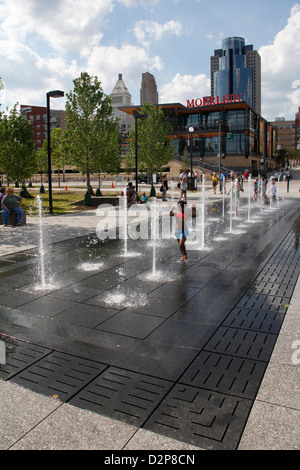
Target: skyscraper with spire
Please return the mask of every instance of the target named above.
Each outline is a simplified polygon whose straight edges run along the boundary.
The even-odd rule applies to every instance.
[[[119,129],[121,134],[125,134],[129,133],[132,127],[134,121],[133,117],[119,110],[120,107],[125,106],[132,106],[132,97],[128,90],[127,86],[126,86],[121,73],[118,75],[118,79],[109,97],[112,99],[112,109],[113,107],[112,116],[114,118],[119,118]]]

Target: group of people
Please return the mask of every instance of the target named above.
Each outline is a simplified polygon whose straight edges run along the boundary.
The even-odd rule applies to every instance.
[[[263,176],[259,179],[260,178],[256,177],[253,183],[253,201],[257,201],[260,195],[260,197],[264,204],[268,204],[269,203],[269,199],[267,195],[267,183],[268,185],[267,179],[265,175],[261,175]],[[277,188],[274,179],[271,179],[271,184],[269,189],[271,206],[274,206],[276,202],[277,198]]]
[[[232,169],[229,174],[229,176],[225,170],[221,170],[219,177],[218,177],[216,172],[215,171],[212,175],[212,183],[213,193],[216,194],[217,187],[219,181],[219,192],[222,193],[226,193],[226,184],[228,180],[232,182],[236,181],[238,178],[238,180],[242,186],[242,179],[245,179],[247,174],[247,178],[248,178],[248,174],[246,171],[242,176],[242,178],[241,177],[236,175]]]
[[[10,214],[15,213],[17,218],[16,223],[17,227],[22,225],[23,211],[21,207],[22,203],[22,197],[14,194],[14,190],[11,186],[6,189],[2,186],[0,189],[0,211],[2,211],[3,223],[5,227],[8,225],[8,219]]]
[[[187,258],[187,254],[185,244],[187,237],[189,233],[188,228],[188,222],[192,217],[196,217],[197,215],[195,207],[187,207],[187,175],[184,171],[180,176],[180,181],[177,186],[181,189],[180,199],[176,206],[171,207],[170,216],[175,218],[175,236],[177,239],[182,256],[180,261],[185,261]],[[238,206],[241,192],[244,192],[243,185],[243,181],[241,177],[235,175],[233,171],[231,171],[229,176],[231,183],[228,195],[232,191],[234,195],[236,203],[236,211]],[[262,176],[260,180],[256,177],[253,184],[254,192],[254,200],[256,201],[260,192],[264,201],[268,200],[266,193],[267,189],[267,180],[266,176]],[[212,180],[213,192],[216,194],[217,185],[219,180],[220,186],[220,193],[227,191],[225,187],[228,175],[222,170],[218,179],[216,172],[212,174]],[[276,184],[274,179],[271,179],[271,184],[269,189],[270,195],[270,202],[271,206],[274,206],[276,202],[277,192]],[[244,179],[248,180],[249,176],[248,172],[246,172],[242,175]]]

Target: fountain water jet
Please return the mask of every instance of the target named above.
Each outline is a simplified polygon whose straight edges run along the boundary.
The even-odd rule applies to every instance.
[[[124,256],[126,257],[128,254],[128,208],[127,203],[128,205],[127,196],[127,188],[124,188],[123,194],[124,192],[123,199],[123,230],[124,250]]]
[[[230,199],[230,233],[232,233],[232,228],[233,220],[232,222],[233,216],[233,182],[231,179]]]
[[[249,175],[248,180],[248,222],[252,221],[251,220],[251,175]]]
[[[205,246],[205,178],[203,175],[202,184],[202,193],[201,218],[201,244],[203,250]]]
[[[43,216],[42,203],[42,199],[39,194],[36,198],[36,202],[38,210],[39,218],[39,249],[40,271],[40,287],[45,290],[46,285],[45,264],[45,251],[44,246],[43,225]]]
[[[36,198],[36,206],[38,211],[39,221],[39,241],[38,245],[39,257],[39,284],[35,285],[35,290],[42,290],[49,291],[55,289],[57,286],[52,283],[50,278],[46,279],[46,255],[45,242],[43,221],[42,199],[39,194]]]
[[[157,274],[156,265],[156,251],[157,241],[159,234],[159,217],[158,206],[155,196],[151,205],[151,235],[153,246],[153,256],[152,275],[154,279]]]

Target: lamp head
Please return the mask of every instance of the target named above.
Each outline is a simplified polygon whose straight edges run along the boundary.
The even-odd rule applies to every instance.
[[[48,96],[52,98],[55,98],[64,97],[64,92],[59,90],[54,90],[56,91],[51,91],[47,93]]]

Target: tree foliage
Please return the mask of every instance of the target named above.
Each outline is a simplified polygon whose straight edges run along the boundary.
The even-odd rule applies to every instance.
[[[1,173],[5,174],[7,179],[7,184],[14,180],[19,181],[19,182],[31,177],[36,171],[36,154],[34,150],[33,136],[30,124],[22,115],[18,113],[15,105],[13,109],[7,114],[0,115],[0,169]]]
[[[140,114],[148,117],[137,119],[137,135],[138,157],[138,164],[139,170],[147,170],[151,175],[157,171],[159,171],[176,155],[171,140],[167,138],[168,133],[170,132],[171,126],[162,109],[154,106],[149,103],[145,103],[142,108]],[[126,164],[131,167],[135,166],[134,160],[135,156],[135,128],[133,128],[130,133],[130,138],[129,151]]]
[[[92,77],[86,73],[81,73],[81,76],[73,81],[74,85],[74,90],[67,94],[66,113],[66,138],[69,146],[69,150],[73,164],[87,177],[87,189],[89,189],[90,183],[90,174],[100,170],[106,172],[108,167],[110,171],[117,171],[120,160],[119,156],[120,152],[116,143],[118,135],[117,129],[117,125],[111,121],[112,108],[110,98],[104,94],[100,83],[97,77]]]

